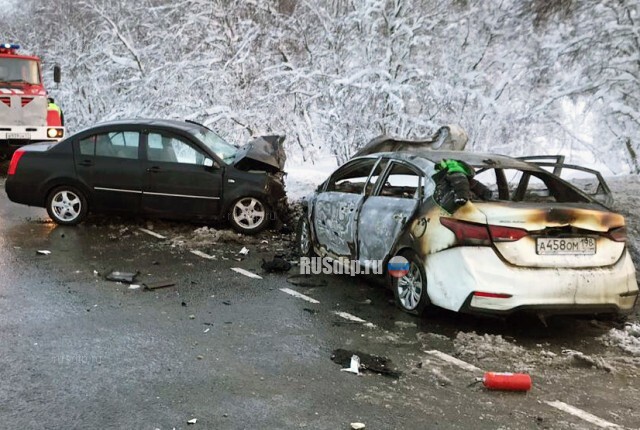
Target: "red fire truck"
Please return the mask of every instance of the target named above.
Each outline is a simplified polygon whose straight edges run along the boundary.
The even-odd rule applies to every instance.
[[[59,141],[65,133],[63,116],[61,110],[48,97],[48,93],[43,84],[41,62],[38,57],[18,54],[19,46],[14,44],[0,44],[0,158],[5,158],[13,153],[18,147],[31,143],[45,141]],[[60,67],[54,66],[54,82],[58,83],[60,79]]]

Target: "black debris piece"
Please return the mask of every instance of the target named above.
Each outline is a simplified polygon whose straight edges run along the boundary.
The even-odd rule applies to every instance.
[[[282,255],[275,255],[271,261],[267,261],[263,258],[261,267],[265,272],[270,273],[276,273],[285,272],[289,271],[292,267],[291,263],[285,259],[284,259]]]
[[[162,280],[158,281],[152,282],[147,282],[143,284],[146,290],[153,290],[157,289],[162,288],[173,286],[175,285],[175,282],[170,280]]]
[[[394,370],[391,360],[385,357],[377,356],[357,351],[353,351],[342,349],[337,349],[333,351],[331,358],[335,363],[339,364],[344,368],[350,367],[351,361],[351,357],[356,354],[360,359],[360,369],[380,374],[398,379],[401,375],[401,372]]]
[[[317,314],[319,311],[314,309],[308,308],[303,308],[303,311],[307,312],[313,315]]]
[[[317,275],[294,275],[287,278],[288,282],[294,285],[302,287],[324,287],[328,285],[327,280]]]
[[[183,301],[181,303],[182,308],[183,307],[187,307],[187,303]]]
[[[122,272],[113,270],[105,276],[105,279],[110,281],[127,283],[130,284],[135,282],[135,278],[140,272]]]
[[[226,300],[222,302],[224,305],[231,305],[231,302],[227,300]]]

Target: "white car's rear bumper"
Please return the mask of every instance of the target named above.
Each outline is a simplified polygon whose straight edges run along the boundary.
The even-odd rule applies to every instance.
[[[638,287],[635,275],[635,269],[628,252],[613,266],[598,268],[565,269],[561,268],[524,268],[511,265],[500,259],[491,247],[457,247],[429,255],[426,260],[427,288],[432,304],[455,311],[503,313],[527,309],[557,313],[583,312],[587,313],[610,312],[624,312],[632,309],[638,296]],[[477,297],[474,292],[505,295],[510,297]]]

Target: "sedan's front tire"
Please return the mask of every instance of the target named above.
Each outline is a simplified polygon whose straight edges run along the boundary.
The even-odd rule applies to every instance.
[[[254,197],[243,197],[234,201],[229,212],[229,220],[233,229],[240,233],[250,235],[256,234],[265,229],[269,224],[271,216],[271,209],[261,199]]]
[[[427,292],[427,280],[424,265],[418,257],[416,253],[410,250],[404,250],[397,257],[402,257],[408,261],[408,272],[401,276],[396,277],[389,274],[392,289],[394,294],[396,305],[405,312],[416,315],[422,315],[425,311],[427,307],[431,304]]]
[[[46,207],[48,214],[53,221],[61,225],[76,225],[83,221],[87,214],[88,210],[87,200],[83,193],[76,188],[71,186],[61,186],[52,190],[49,194],[47,200]]]

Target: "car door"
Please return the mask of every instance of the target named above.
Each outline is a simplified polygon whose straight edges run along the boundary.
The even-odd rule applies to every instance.
[[[92,210],[103,211],[135,212],[139,211],[142,192],[142,164],[139,156],[140,138],[140,132],[133,127],[107,130],[82,137],[77,141],[74,153],[77,174],[79,179],[92,190],[91,201]]]
[[[180,219],[202,218],[204,219],[217,217],[221,209],[223,168],[195,142],[183,136],[168,131],[151,129],[143,134],[143,144],[145,155],[144,183],[142,201],[142,211],[151,215]]]
[[[378,261],[384,260],[391,251],[399,235],[406,224],[412,217],[422,196],[422,188],[425,179],[418,169],[407,163],[392,160],[372,194],[364,202],[357,222],[358,236],[358,259],[363,266],[377,264]]]
[[[324,192],[320,193],[315,201],[313,222],[318,244],[332,254],[336,256],[351,258],[355,256],[355,245],[357,216],[365,196],[366,185],[373,168],[377,162],[378,158],[368,158],[353,161],[338,169],[332,176],[328,182]]]

